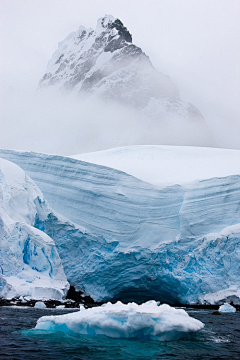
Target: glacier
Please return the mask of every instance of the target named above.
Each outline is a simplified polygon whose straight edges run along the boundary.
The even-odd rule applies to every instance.
[[[53,299],[60,300],[65,296],[69,286],[65,275],[63,269],[60,258],[53,240],[46,234],[35,227],[35,217],[44,218],[48,216],[49,210],[41,192],[29,177],[25,174],[23,170],[16,165],[0,158],[0,297],[8,298],[21,297],[28,297],[32,299]]]
[[[139,305],[135,303],[124,304],[119,301],[115,305],[109,302],[101,306],[88,309],[81,307],[80,311],[68,314],[55,316],[44,316],[38,319],[35,329],[38,330],[55,332],[60,331],[66,333],[74,333],[88,335],[104,335],[115,338],[131,338],[149,340],[169,341],[181,339],[186,333],[200,330],[205,326],[202,322],[189,316],[183,309],[176,309],[166,304],[158,306],[157,302],[153,301],[149,301],[143,304]]]
[[[67,280],[79,290],[83,290],[97,301],[115,300],[140,302],[155,299],[172,304],[211,303],[218,303],[227,298],[239,303],[240,251],[239,247],[240,229],[240,175],[234,174],[227,176],[194,181],[182,185],[158,186],[146,182],[118,170],[70,158],[45,154],[0,150],[0,156],[19,165],[37,184],[54,212],[45,217],[36,218],[35,226],[53,239],[59,252]]]
[[[190,146],[150,145],[133,145],[131,146],[123,146],[100,151],[88,152],[70,156],[75,159],[109,167],[122,171],[158,187],[165,187],[171,185],[184,185],[197,180],[205,180],[213,178],[217,178],[240,174],[240,151],[238,150]]]

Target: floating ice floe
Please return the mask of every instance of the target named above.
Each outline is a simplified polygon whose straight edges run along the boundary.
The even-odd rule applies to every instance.
[[[224,313],[232,313],[236,312],[236,308],[227,303],[225,303],[219,307],[218,311]]]
[[[79,312],[56,316],[44,316],[39,319],[35,328],[39,330],[45,330],[55,332],[60,331],[66,333],[74,333],[88,335],[104,335],[115,338],[135,338],[166,341],[179,340],[185,333],[199,331],[205,326],[202,322],[189,316],[183,309],[177,309],[165,304],[158,306],[157,301],[149,301],[140,305],[134,303],[124,304],[119,301],[116,304],[108,303],[101,306],[88,309],[81,308]]]
[[[55,309],[65,309],[65,305],[59,305],[55,307],[57,308]]]
[[[40,309],[45,309],[46,307],[45,303],[44,303],[40,301],[39,301],[37,302],[36,302],[34,307]]]

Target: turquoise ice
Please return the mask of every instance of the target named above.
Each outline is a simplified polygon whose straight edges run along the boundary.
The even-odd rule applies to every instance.
[[[36,217],[35,226],[49,235],[54,241],[59,252],[68,281],[78,289],[82,289],[96,300],[142,301],[152,299],[175,303],[217,302],[227,297],[239,302],[240,252],[239,248],[240,228],[240,176],[236,175],[193,182],[184,186],[168,186],[160,189],[120,171],[64,157],[39,154],[8,151],[1,151],[1,156],[20,165],[36,183],[53,210],[45,219]]]

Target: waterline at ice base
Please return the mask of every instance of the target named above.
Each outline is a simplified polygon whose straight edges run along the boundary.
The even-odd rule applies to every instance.
[[[113,168],[89,162],[63,157],[43,154],[2,150],[0,154],[4,158],[17,164],[32,178],[43,193],[41,201],[36,197],[34,203],[39,211],[28,209],[32,219],[31,226],[49,236],[55,244],[68,282],[78,290],[90,295],[94,301],[134,301],[139,303],[153,299],[174,305],[187,304],[221,304],[226,301],[239,304],[239,258],[240,217],[239,194],[240,194],[238,168],[239,151],[215,149],[197,149],[200,167],[191,161],[191,148],[182,149],[182,156],[176,147],[175,153],[179,160],[188,159],[189,167],[185,178],[181,175],[177,184],[172,183],[172,169],[168,187],[166,174],[162,186],[159,168],[153,166],[147,183],[142,180],[142,172],[137,179],[141,159],[150,163],[148,146],[145,157],[143,147],[133,175]],[[168,158],[174,157],[174,147],[158,147],[151,149],[152,157],[159,158],[159,165],[161,168],[161,155],[172,154]],[[220,164],[224,155],[235,159],[226,170],[222,170]],[[214,166],[200,170],[204,163],[201,159],[207,156],[214,159]],[[31,252],[35,268],[40,257]],[[114,151],[109,153],[109,166],[112,166]],[[136,148],[132,148],[132,164],[136,155]],[[27,258],[21,251],[17,254],[23,259]],[[117,157],[120,164],[121,151],[117,151]],[[195,179],[200,172],[203,177],[199,180]],[[131,152],[128,148],[129,158],[131,158]],[[2,181],[3,191],[7,193]],[[191,181],[186,181],[188,176]],[[149,178],[153,179],[152,185]]]
[[[124,304],[119,301],[114,304],[108,303],[101,306],[85,310],[82,306],[80,311],[69,314],[54,316],[44,316],[37,321],[36,330],[43,330],[51,332],[77,333],[83,335],[104,335],[114,338],[120,338],[171,341],[181,339],[186,333],[200,331],[204,326],[202,322],[189,316],[183,309],[176,309],[164,304],[159,306],[155,301],[150,301],[140,305],[134,303]]]

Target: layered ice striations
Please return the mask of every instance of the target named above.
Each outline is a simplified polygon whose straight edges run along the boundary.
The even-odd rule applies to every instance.
[[[37,183],[52,208],[68,218],[68,222],[53,214],[49,215],[47,219],[39,218],[36,222],[36,226],[52,237],[60,254],[66,275],[70,283],[79,289],[83,289],[96,300],[146,301],[153,298],[172,303],[220,302],[229,297],[234,301],[239,301],[240,251],[239,247],[240,229],[240,176],[236,175],[194,182],[184,186],[168,186],[160,189],[120,171],[97,165],[58,156],[8,151],[1,151],[1,155],[21,166]]]
[[[46,219],[50,211],[44,200],[42,193],[29,177],[16,165],[0,158],[0,297],[11,298],[18,296],[26,296],[35,299],[62,299],[65,295],[69,286],[65,275],[63,269],[59,255],[53,240],[45,233],[35,227],[35,222],[36,218]]]

